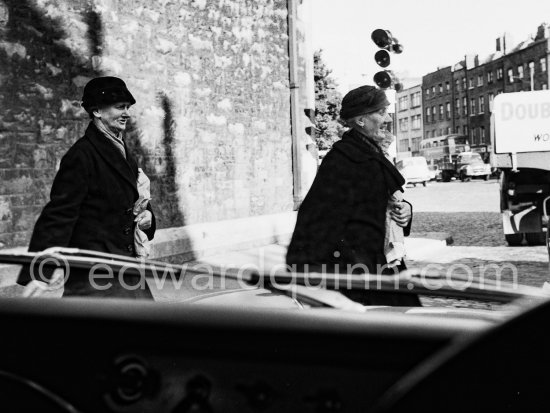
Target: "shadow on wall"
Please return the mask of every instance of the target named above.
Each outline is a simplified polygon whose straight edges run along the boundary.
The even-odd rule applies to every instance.
[[[135,122],[131,121],[127,128],[126,137],[127,144],[138,163],[148,175],[151,181],[151,194],[153,206],[156,206],[155,213],[160,228],[186,226],[184,216],[180,210],[175,179],[176,173],[173,150],[174,140],[174,122],[170,100],[167,96],[159,93],[160,104],[164,112],[162,150],[157,153],[150,154],[140,143],[140,131],[137,127]]]
[[[58,97],[62,97],[79,99],[80,85],[73,81],[76,76],[91,78],[101,74],[92,68],[91,60],[85,61],[80,57],[74,56],[70,48],[66,46],[67,34],[60,20],[48,16],[41,10],[36,9],[30,0],[1,0],[5,7],[8,20],[0,35],[6,43],[0,50],[3,66],[1,73],[10,75],[11,86],[5,86],[6,82],[1,86],[8,88],[19,88],[18,93],[12,93],[11,107],[19,103],[32,92],[39,102],[27,102],[39,109],[46,107],[50,109],[60,104]],[[83,21],[87,23],[87,42],[93,54],[101,54],[103,33],[100,16],[90,8],[84,11]],[[45,88],[36,88],[38,83]],[[44,89],[51,88],[51,92]]]
[[[82,134],[87,123],[87,117],[78,104],[82,92],[77,80],[92,78],[100,74],[82,56],[75,56],[67,44],[68,37],[61,20],[52,17],[35,7],[35,2],[28,0],[0,0],[0,131],[2,137],[0,144],[0,202],[3,206],[3,211],[0,215],[0,247],[8,247],[26,245],[38,214],[49,198],[49,190],[60,158],[77,138]],[[97,15],[90,8],[85,10],[83,18],[91,24],[87,32],[94,37],[87,40],[93,51],[101,48],[97,39],[101,38],[101,25]]]
[[[87,38],[92,56],[99,56],[102,54],[103,46],[103,26],[100,15],[92,9],[88,9],[85,13],[84,18],[87,28]]]
[[[162,152],[150,154],[141,144],[140,138],[140,131],[137,127],[135,122],[131,121],[128,125],[126,133],[126,142],[138,165],[144,169],[151,181],[151,201],[157,221],[157,228],[181,227],[186,225],[184,214],[180,211],[177,191],[175,158],[173,153],[175,124],[173,116],[172,104],[167,96],[163,93],[159,93],[160,105],[164,112],[163,123],[163,129]],[[197,259],[191,251],[193,251],[192,240],[188,239],[187,251],[185,261]]]

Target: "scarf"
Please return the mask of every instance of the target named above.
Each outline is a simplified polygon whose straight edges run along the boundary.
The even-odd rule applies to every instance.
[[[122,156],[126,159],[126,153],[123,140],[122,139],[122,132],[116,135],[109,130],[107,128],[102,121],[98,118],[94,117],[93,121],[98,130],[110,141],[112,142],[117,149],[121,152]]]

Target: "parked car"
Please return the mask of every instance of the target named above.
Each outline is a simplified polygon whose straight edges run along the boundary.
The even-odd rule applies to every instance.
[[[432,180],[441,181],[442,177],[442,172],[438,165],[429,165],[428,168],[430,175],[430,180]]]
[[[484,162],[479,153],[473,152],[465,152],[457,156],[456,164],[458,168],[458,176],[461,181],[471,180],[473,178],[488,180],[492,174],[491,165]]]
[[[416,156],[402,159],[397,162],[396,166],[405,179],[406,184],[411,184],[415,187],[417,183],[422,183],[424,187],[428,181],[432,179],[431,177],[432,175],[429,169],[425,158],[421,156]]]
[[[330,274],[261,273],[247,269],[215,268],[195,263],[178,265],[77,250],[53,249],[43,253],[0,253],[1,292],[0,389],[2,411],[30,412],[146,412],[343,411],[436,411],[465,411],[473,403],[487,411],[506,411],[509,401],[530,411],[546,402],[548,348],[550,335],[544,327],[550,311],[550,302],[542,289],[467,280],[450,280],[432,275],[428,279],[414,269],[394,277],[347,276]],[[145,277],[153,291],[154,301],[87,298],[24,298],[20,287],[7,285],[6,280],[24,270],[40,271],[40,267],[64,271],[64,276],[99,276],[103,281],[128,275]],[[366,306],[348,298],[371,294],[410,294],[475,299],[494,304],[493,310],[425,307]],[[451,397],[459,389],[467,391],[468,397]]]

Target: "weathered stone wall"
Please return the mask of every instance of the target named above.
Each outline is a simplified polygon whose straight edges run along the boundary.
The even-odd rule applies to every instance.
[[[81,136],[88,122],[87,116],[79,106],[83,85],[95,75],[114,75],[124,79],[137,100],[127,140],[152,181],[152,196],[160,228],[287,211],[293,209],[287,3],[283,0],[93,0],[0,0],[0,201],[0,246],[26,245],[36,218],[47,200],[51,183],[62,156],[71,144]]]

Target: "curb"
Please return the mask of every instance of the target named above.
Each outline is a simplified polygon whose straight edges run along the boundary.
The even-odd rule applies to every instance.
[[[430,260],[434,255],[441,254],[449,245],[446,238],[439,239],[415,237],[416,236],[410,236],[405,238],[405,245],[406,255],[405,260],[420,261]]]
[[[452,235],[450,233],[442,232],[419,232],[415,233],[412,233],[408,236],[411,238],[422,238],[438,240],[444,240],[446,243],[446,245],[452,245],[454,242]]]

